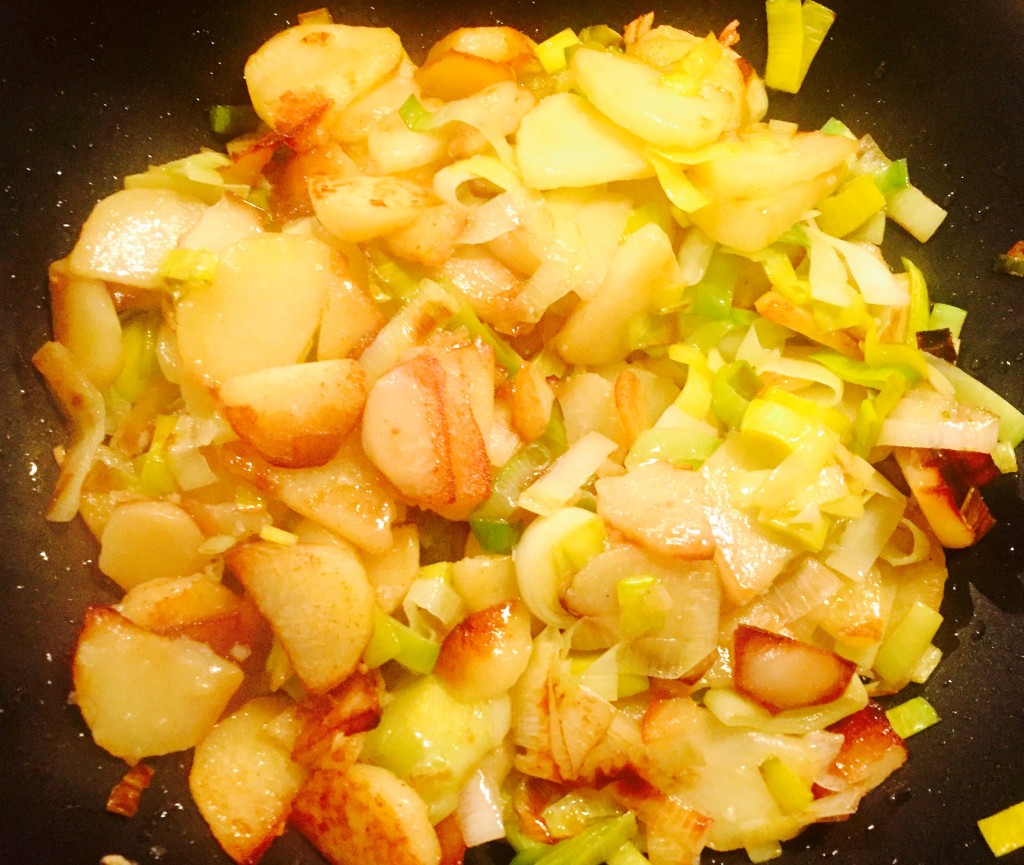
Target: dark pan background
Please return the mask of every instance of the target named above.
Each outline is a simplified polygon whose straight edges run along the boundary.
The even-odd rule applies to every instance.
[[[48,334],[45,266],[71,249],[78,227],[96,200],[118,189],[121,176],[213,144],[204,123],[207,105],[243,99],[242,66],[250,51],[319,0],[192,0],[146,3],[123,0],[1,0],[0,9],[0,531],[0,865],[94,865],[106,853],[120,853],[141,863],[226,863],[189,800],[184,780],[187,756],[149,760],[158,772],[135,820],[105,814],[105,796],[125,768],[93,745],[76,709],[68,706],[70,650],[86,603],[114,601],[113,588],[94,568],[94,546],[82,525],[50,526],[41,518],[56,474],[49,450],[62,436],[61,422],[28,358]],[[887,249],[891,262],[909,254],[927,275],[933,298],[968,307],[963,365],[1019,406],[1024,404],[1024,281],[991,273],[992,258],[1024,235],[1024,4],[1019,0],[831,0],[840,16],[799,97],[774,96],[772,114],[813,128],[836,114],[858,133],[871,131],[890,157],[909,156],[913,181],[951,211],[934,240],[923,247],[892,227]],[[938,640],[947,658],[923,691],[944,721],[910,741],[910,764],[873,794],[851,821],[813,829],[787,845],[781,865],[824,862],[862,865],[989,862],[991,857],[976,830],[975,820],[1024,798],[1024,589],[1024,506],[1017,478],[997,480],[985,495],[1000,523],[978,549],[950,556],[952,574]],[[651,7],[645,0],[566,3],[555,0],[450,0],[441,4],[380,0],[373,5],[331,2],[336,21],[394,26],[418,60],[431,42],[456,26],[507,23],[537,36],[600,21],[617,27]],[[740,18],[743,54],[764,71],[764,9],[759,0],[696,0],[674,6],[655,5],[658,20],[708,32]],[[266,855],[268,865],[320,862],[305,842],[289,834]],[[743,853],[705,856],[708,863],[744,863]],[[508,858],[497,850],[470,858],[479,864]]]

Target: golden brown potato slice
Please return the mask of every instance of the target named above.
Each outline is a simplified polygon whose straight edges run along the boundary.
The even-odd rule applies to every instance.
[[[94,607],[87,610],[75,651],[72,671],[77,703],[97,745],[133,764],[144,758],[194,747],[211,729],[242,682],[242,671],[204,644],[185,637],[172,638],[148,632],[110,608]]]
[[[441,857],[440,845],[421,797],[409,786],[385,768],[358,763],[343,771],[326,767],[312,774],[294,801],[292,822],[333,865],[438,865]]]
[[[448,34],[433,45],[428,52],[425,63],[430,63],[453,51],[519,67],[537,63],[533,40],[520,31],[506,26],[485,26],[460,28]]]
[[[195,802],[215,837],[229,856],[237,863],[255,863],[285,827],[292,801],[306,777],[305,769],[290,758],[292,731],[298,728],[290,701],[282,697],[263,697],[252,700],[217,725],[196,747],[189,776],[189,787]]]
[[[305,688],[314,693],[324,693],[342,681],[354,671],[373,632],[374,594],[358,556],[338,546],[300,544],[285,546],[260,541],[233,548],[226,556],[227,565],[245,587],[269,622]]]
[[[201,571],[210,559],[198,551],[205,538],[198,526],[185,510],[171,502],[143,500],[121,504],[112,510],[102,534],[98,565],[101,571],[127,590],[150,579],[185,576]]]
[[[185,369],[195,380],[213,387],[233,376],[298,362],[305,355],[317,330],[328,290],[339,277],[340,265],[330,247],[314,238],[283,234],[264,234],[241,240],[222,252],[212,284],[193,287],[176,305],[178,347]]]
[[[359,420],[367,392],[365,372],[357,362],[347,359],[337,359],[270,368],[230,378],[220,387],[219,398],[227,420],[238,435],[253,445],[273,465],[295,468],[322,465],[332,457]]]
[[[245,66],[245,77],[254,108],[267,124],[277,129],[288,129],[327,109],[333,114],[339,113],[354,100],[368,91],[399,66],[404,53],[399,36],[392,29],[350,26],[341,24],[306,24],[292,27],[275,35],[250,56]]]
[[[452,101],[468,97],[492,85],[505,81],[515,81],[516,71],[510,64],[452,50],[428,62],[416,72],[415,78],[424,96]]]
[[[357,243],[368,241],[391,233],[409,224],[424,210],[434,202],[428,188],[416,182],[398,177],[343,176],[316,176],[309,179],[309,194],[317,218],[329,232],[342,240]]]

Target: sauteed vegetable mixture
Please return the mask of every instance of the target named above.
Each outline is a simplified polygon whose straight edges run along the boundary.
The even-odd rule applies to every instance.
[[[50,267],[54,336],[33,358],[74,425],[49,518],[65,522],[80,514],[99,542],[98,568],[125,592],[117,605],[89,608],[73,657],[74,698],[97,744],[131,766],[107,807],[131,816],[152,772],[146,758],[193,748],[189,787],[212,832],[233,861],[252,864],[291,825],[337,865],[459,862],[467,847],[506,838],[518,863],[695,863],[706,846],[768,860],[809,823],[842,819],[908,757],[903,738],[938,720],[926,701],[876,703],[936,669],[946,547],[970,546],[993,524],[978,488],[1015,465],[1024,415],[955,366],[964,311],[930,300],[923,273],[908,259],[893,269],[878,248],[891,221],[924,241],[945,216],[869,136],[834,119],[818,131],[767,119],[767,86],[736,50],[738,24],[697,35],[641,17],[618,32],[601,24],[536,42],[508,26],[455,30],[414,65],[393,30],[339,25],[319,11],[264,43],[244,68],[253,108],[218,107],[218,128],[242,127],[223,152],[207,150],[133,176],[95,207],[71,253]],[[770,10],[769,85],[796,90],[831,18],[822,6],[779,3]]]

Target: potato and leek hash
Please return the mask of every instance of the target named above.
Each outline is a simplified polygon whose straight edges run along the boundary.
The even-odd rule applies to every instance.
[[[82,518],[99,542],[98,568],[124,592],[118,604],[88,608],[73,657],[74,699],[97,744],[130,765],[107,807],[130,816],[152,773],[145,759],[191,748],[190,792],[230,859],[251,864],[291,825],[335,865],[458,863],[467,847],[507,838],[519,864],[698,862],[702,849],[740,849],[762,862],[810,823],[843,819],[908,756],[903,737],[936,720],[918,705],[888,715],[875,700],[932,674],[946,571],[943,548],[972,545],[993,524],[978,488],[1014,464],[1024,416],[955,366],[964,311],[930,300],[923,272],[906,258],[895,272],[878,250],[888,220],[925,240],[945,215],[871,139],[834,120],[818,131],[768,119],[766,84],[736,52],[737,23],[705,36],[639,18],[619,32],[601,24],[536,42],[508,26],[456,29],[415,65],[392,29],[339,25],[321,11],[272,37],[244,68],[253,109],[222,108],[219,120],[253,122],[221,152],[206,150],[133,176],[92,210],[70,255],[50,266],[54,337],[33,358],[73,425],[49,519]]]

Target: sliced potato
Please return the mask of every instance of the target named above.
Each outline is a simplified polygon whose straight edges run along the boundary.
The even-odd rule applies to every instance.
[[[254,108],[267,124],[277,129],[289,129],[328,108],[335,115],[373,87],[399,66],[404,53],[399,36],[392,29],[350,26],[341,24],[306,24],[292,27],[275,35],[250,56],[245,67],[245,77]]]
[[[385,768],[363,764],[356,764],[343,771],[327,767],[312,774],[295,799],[291,821],[333,865],[439,865],[441,857],[440,846],[423,801],[411,787]]]
[[[349,274],[342,274],[340,279],[333,280],[328,287],[318,335],[317,357],[320,361],[358,355],[369,343],[384,324],[384,318],[379,308],[367,291]]]
[[[614,181],[644,178],[655,174],[652,165],[644,156],[644,141],[610,121],[587,100],[574,93],[557,93],[545,98],[523,118],[516,136],[516,158],[524,181],[530,186],[540,189],[587,186]]]
[[[262,211],[244,202],[233,194],[227,193],[205,211],[195,225],[180,238],[178,245],[183,248],[194,249],[204,249],[218,254],[237,241],[263,232],[264,215]]]
[[[253,445],[271,464],[289,467],[305,467],[324,464],[332,457],[359,420],[367,392],[365,371],[354,360],[339,359],[298,364],[261,370],[228,379],[219,390],[219,398],[227,420],[238,435]]]
[[[452,101],[464,98],[502,81],[515,81],[516,71],[510,64],[496,61],[479,56],[451,50],[432,60],[428,60],[416,73],[415,78],[424,96],[440,98],[446,101]]]
[[[691,95],[671,86],[655,68],[625,55],[583,47],[574,52],[570,62],[570,68],[579,87],[602,114],[639,137],[659,147],[694,150],[714,142],[726,128],[734,113],[734,97],[718,88],[706,87]]]
[[[69,271],[74,275],[109,281],[138,288],[154,288],[160,285],[159,270],[168,252],[175,248],[180,238],[198,222],[207,206],[200,201],[172,190],[149,188],[119,190],[101,201],[93,209],[85,223],[68,260]]]
[[[133,764],[145,757],[170,753],[195,746],[211,729],[242,682],[243,672],[234,664],[222,658],[208,646],[185,637],[172,638],[148,632],[110,608],[94,607],[87,610],[75,651],[72,670],[77,703],[97,745]]]
[[[291,803],[305,779],[306,771],[290,757],[291,745],[279,732],[295,725],[287,723],[287,714],[294,714],[290,701],[283,697],[262,697],[250,701],[233,714],[219,722],[196,747],[189,776],[189,787],[196,805],[223,849],[237,863],[255,863],[274,839],[284,831]]]
[[[317,176],[309,179],[309,193],[316,216],[329,232],[342,240],[353,242],[363,242],[386,235],[409,224],[425,209],[434,203],[430,192],[426,187],[413,181],[395,177],[350,176],[344,177]]]
[[[453,51],[519,67],[536,63],[533,40],[519,30],[505,26],[462,27],[450,33],[435,43],[428,52],[425,63],[430,63]]]
[[[334,255],[327,245],[312,238],[286,234],[265,234],[241,240],[222,253],[213,283],[194,287],[176,305],[178,347],[185,370],[200,382],[214,386],[233,376],[297,362],[304,356],[319,325],[324,302],[331,285],[341,278]]]
[[[205,538],[198,526],[185,510],[171,502],[145,500],[125,503],[113,508],[102,534],[98,565],[101,571],[127,590],[150,579],[186,576],[200,571],[210,560],[198,551]]]
[[[121,325],[113,299],[104,282],[96,279],[70,276],[66,259],[53,263],[49,270],[52,323],[54,338],[65,346],[76,364],[91,383],[101,390],[105,390],[117,378],[122,366]]]
[[[270,624],[304,686],[313,693],[324,693],[342,681],[354,671],[373,632],[374,594],[358,556],[338,546],[299,544],[287,547],[265,542],[255,542],[231,549],[226,558],[228,566],[252,596]]]

